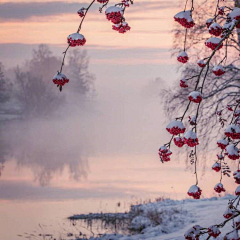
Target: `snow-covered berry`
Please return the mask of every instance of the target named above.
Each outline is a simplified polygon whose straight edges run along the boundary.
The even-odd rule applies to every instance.
[[[206,66],[206,63],[202,60],[200,60],[197,62],[198,66],[202,68]]]
[[[188,191],[188,195],[194,198],[195,199],[199,199],[201,195],[202,190],[196,185],[192,185],[189,189]]]
[[[188,81],[184,78],[183,77],[180,81],[180,87],[183,88],[187,88],[188,87],[187,82]]]
[[[200,231],[202,228],[201,226],[197,225],[196,225],[192,227],[186,231],[184,235],[185,239],[190,240],[199,240],[200,232]]]
[[[236,220],[235,218],[235,225],[238,230],[239,230],[240,226],[240,218],[239,216]]]
[[[224,218],[228,219],[232,217],[234,212],[232,209],[233,208],[228,207],[224,213],[223,216]]]
[[[219,7],[218,10],[218,14],[220,15],[224,15],[224,7]]]
[[[115,24],[112,26],[112,29],[118,31],[120,33],[124,33],[130,30],[131,28],[128,24],[127,22],[121,22],[123,23]]]
[[[213,237],[214,238],[218,237],[221,233],[221,232],[217,227],[213,225],[214,226],[210,226],[208,229],[208,232],[209,236]]]
[[[189,116],[189,120],[188,120],[191,126],[192,125],[194,126],[197,125],[196,120],[196,116]]]
[[[213,73],[217,76],[221,76],[221,75],[225,74],[225,70],[224,70],[223,66],[219,65],[215,65],[213,69]]]
[[[216,36],[220,36],[223,30],[222,27],[217,23],[215,22],[211,24],[209,28],[209,33],[212,35]]]
[[[77,13],[78,13],[78,14],[81,18],[85,16],[85,8],[80,8],[82,9],[79,9]]]
[[[234,25],[234,21],[229,21],[231,22],[227,21],[226,21],[223,26],[223,30],[231,30]]]
[[[59,86],[60,91],[62,91],[62,87],[67,83],[69,82],[69,79],[63,74],[59,72],[53,77],[53,83],[57,85],[58,88]]]
[[[122,0],[122,2],[125,7],[129,7],[130,6],[129,2],[131,1],[129,0]]]
[[[232,105],[227,105],[227,109],[230,111],[233,111],[233,109]]]
[[[185,144],[186,144],[190,147],[194,147],[199,144],[198,139],[196,133],[191,130],[190,130],[186,132],[184,136],[184,140]]]
[[[195,91],[191,92],[188,96],[189,100],[196,103],[200,103],[202,100],[202,94],[201,93],[197,91]]]
[[[208,18],[210,19],[207,19],[206,23],[207,27],[208,29],[213,22],[213,19],[212,18]]]
[[[171,161],[170,160],[170,155],[173,153],[165,146],[161,146],[159,149],[159,153],[158,153],[161,160],[165,162]]]
[[[215,50],[217,47],[217,50],[221,49],[223,47],[223,43],[220,44],[221,40],[220,38],[212,37],[213,38],[209,38],[205,43],[205,44],[207,47],[213,49],[211,50]]]
[[[237,195],[240,195],[240,186],[238,186],[235,191],[236,196]]]
[[[181,147],[185,144],[184,139],[181,137],[176,137],[173,139],[176,146]]]
[[[219,160],[225,159],[223,158],[225,157],[221,154],[217,154],[218,161]]]
[[[224,139],[221,139],[217,141],[218,148],[219,146],[221,149],[225,149],[228,144],[228,141]]]
[[[217,112],[216,110],[216,115],[221,116],[222,116],[222,111],[224,110],[218,110]]]
[[[229,158],[232,160],[234,160],[239,159],[240,155],[239,157],[239,149],[233,144],[231,144],[227,146],[226,149],[226,154],[228,157]]]
[[[222,183],[219,183],[215,185],[214,190],[218,193],[225,192],[226,190],[224,188]]]
[[[235,116],[233,117],[239,117],[240,115],[240,109],[236,109],[233,115]]]
[[[225,130],[225,134],[226,136],[231,138],[234,139],[240,139],[240,127],[236,124],[232,124],[228,126]]]
[[[191,11],[183,11],[178,13],[174,16],[174,20],[176,21],[184,27],[187,28],[192,28],[195,24],[193,20],[191,15]]]
[[[85,38],[82,34],[78,33],[72,33],[74,34],[70,34],[67,39],[68,44],[72,47],[78,46],[82,46],[86,43],[86,39]]]
[[[166,130],[170,133],[174,135],[177,135],[185,132],[186,129],[181,121],[179,121],[175,120],[171,122],[166,126]]]
[[[105,12],[106,16],[106,18],[110,21],[115,24],[117,24],[121,23],[123,14],[123,8],[122,8],[115,6],[111,6],[107,8]]]
[[[235,183],[240,184],[240,170],[236,170],[233,174],[234,180],[235,178]]]
[[[240,8],[236,7],[235,7],[232,12],[231,11],[228,15],[228,19],[229,17],[231,20],[235,20],[234,19],[238,21],[240,18]],[[240,28],[240,23],[239,23],[235,26],[238,28]]]
[[[159,148],[159,153],[164,154],[168,152],[168,148],[164,145]]]
[[[189,58],[186,52],[184,51],[183,51],[179,53],[177,57],[177,60],[182,63],[185,64],[183,63],[188,63],[186,62],[190,59]]]
[[[212,168],[214,171],[219,172],[221,169],[221,164],[217,162],[215,162],[212,167]]]

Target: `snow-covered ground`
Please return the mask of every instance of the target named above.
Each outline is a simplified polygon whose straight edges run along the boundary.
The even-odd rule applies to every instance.
[[[228,195],[221,198],[212,197],[214,198],[195,200],[189,199],[180,201],[168,200],[164,201],[133,206],[130,212],[128,213],[131,220],[128,227],[136,230],[134,235],[110,234],[96,238],[92,237],[91,240],[139,240],[143,239],[154,240],[183,240],[185,232],[194,225],[199,225],[203,227],[207,227],[224,221],[223,214],[227,208],[229,199],[233,198],[234,196]],[[222,240],[225,233],[231,231],[231,222],[222,229],[220,229],[222,233],[217,239]],[[76,219],[82,215],[75,215]],[[207,239],[207,236],[200,238],[201,239]]]

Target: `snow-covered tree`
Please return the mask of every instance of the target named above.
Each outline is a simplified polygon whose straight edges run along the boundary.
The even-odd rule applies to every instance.
[[[219,172],[219,183],[216,184],[213,190],[218,193],[225,192],[225,187],[222,182],[224,176],[230,177],[231,170],[228,166],[228,161],[238,161],[238,166],[233,173],[233,177],[236,183],[240,185],[240,171],[239,167],[240,151],[238,147],[240,142],[240,67],[239,63],[240,41],[240,10],[239,1],[207,1],[201,6],[194,5],[196,1],[192,0],[190,4],[190,10],[186,10],[189,6],[187,0],[184,10],[174,16],[175,21],[182,26],[175,31],[176,36],[175,49],[178,50],[177,60],[181,63],[187,65],[182,70],[182,77],[172,89],[161,93],[165,103],[165,110],[173,120],[167,125],[166,130],[172,135],[169,142],[159,148],[159,157],[162,162],[168,162],[172,154],[171,147],[173,143],[180,148],[187,145],[187,150],[191,164],[193,164],[196,178],[195,183],[188,189],[188,195],[196,199],[201,198],[202,190],[199,186],[197,171],[198,151],[197,153],[198,146],[206,147],[209,143],[215,139],[215,143],[218,149],[216,161],[212,167],[213,171]],[[240,186],[235,190],[236,198],[229,201],[226,211],[223,215],[225,221],[215,225],[202,227],[198,225],[194,226],[185,233],[185,239],[192,240],[216,238],[221,234],[221,228],[233,220],[233,230],[220,239],[229,240],[240,240],[238,232],[240,224],[238,216],[240,215],[239,205],[240,201]],[[212,18],[208,18],[207,14],[212,14]],[[216,139],[219,135],[222,139]]]

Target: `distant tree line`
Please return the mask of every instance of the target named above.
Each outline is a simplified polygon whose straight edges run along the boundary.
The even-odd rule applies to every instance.
[[[33,50],[32,58],[24,63],[22,67],[18,66],[10,70],[11,74],[10,79],[6,77],[4,63],[0,63],[0,112],[2,115],[11,114],[15,114],[22,118],[39,117],[45,117],[53,114],[68,101],[68,97],[74,95],[78,97],[82,102],[94,93],[94,83],[95,77],[89,73],[89,59],[86,51],[75,50],[71,52],[65,67],[71,82],[65,89],[64,93],[60,94],[56,87],[52,82],[52,78],[56,73],[55,71],[61,63],[60,58],[54,56],[47,45],[39,45],[37,50]]]

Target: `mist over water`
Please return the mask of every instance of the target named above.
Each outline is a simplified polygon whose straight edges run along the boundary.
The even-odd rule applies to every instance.
[[[51,180],[56,174],[60,176],[66,169],[70,179],[77,181],[86,180],[91,167],[88,162],[89,157],[138,155],[149,152],[149,148],[155,148],[155,143],[148,144],[150,139],[155,135],[155,127],[153,123],[157,122],[156,118],[149,117],[151,113],[156,111],[156,107],[160,109],[158,103],[158,90],[161,84],[161,79],[154,80],[128,79],[117,75],[110,79],[105,79],[98,74],[94,92],[85,96],[73,88],[76,84],[74,80],[74,71],[68,65],[66,70],[70,78],[70,83],[65,86],[62,93],[49,81],[52,71],[60,61],[49,53],[45,46],[40,46],[40,49],[34,51],[33,59],[27,62],[21,69],[34,72],[46,82],[57,102],[55,102],[47,95],[50,105],[53,101],[55,105],[47,114],[40,115],[35,106],[30,102],[19,104],[18,99],[12,98],[0,116],[4,120],[1,125],[1,140],[2,148],[0,161],[4,166],[9,161],[15,161],[18,169],[25,168],[31,169],[34,176],[34,180],[42,186],[50,185]],[[81,56],[85,59],[87,53],[80,53],[80,66],[83,74],[93,76],[86,70],[88,62],[81,63]],[[26,108],[23,107],[22,115],[12,114],[13,110],[23,104],[27,105],[27,115],[25,115]],[[14,78],[14,69],[6,71],[9,78]],[[40,96],[34,103],[39,106]],[[44,101],[45,107],[49,108],[48,101]],[[39,81],[33,77],[32,81]],[[9,80],[15,84],[13,79]],[[37,92],[41,90],[34,88]],[[48,65],[44,59],[48,60]]]
[[[179,199],[186,197],[186,191],[194,178],[193,171],[185,172],[185,156],[178,155],[167,164],[160,164],[157,153],[158,147],[164,143],[169,136],[164,127],[167,119],[162,110],[159,93],[161,89],[168,85],[176,75],[171,66],[139,65],[124,65],[120,69],[118,65],[91,64],[91,58],[88,71],[83,71],[85,76],[94,75],[91,79],[91,90],[82,95],[78,89],[84,86],[81,81],[76,82],[72,72],[77,73],[78,68],[66,68],[70,81],[63,89],[61,93],[51,80],[59,65],[59,59],[51,55],[52,66],[44,61],[34,61],[19,67],[24,74],[19,76],[26,81],[32,80],[39,85],[25,85],[34,92],[30,101],[23,101],[21,97],[24,92],[14,80],[15,72],[11,69],[6,69],[6,76],[13,85],[13,95],[12,101],[8,102],[1,111],[0,142],[0,163],[5,167],[1,170],[0,183],[0,196],[1,202],[0,215],[5,217],[0,220],[0,225],[5,229],[2,234],[6,240],[15,240],[15,236],[25,231],[31,232],[39,223],[54,226],[51,228],[60,231],[58,224],[63,224],[63,219],[73,214],[93,212],[123,211],[127,210],[130,204],[142,200],[164,196]],[[205,176],[205,182],[200,182],[205,188],[206,197],[212,195],[212,187],[209,182],[215,183],[218,178],[217,174],[214,178],[207,172]],[[34,73],[29,79],[25,73],[32,68]],[[122,202],[121,208],[116,208],[116,202]],[[168,79],[161,79],[167,72],[169,73]],[[11,231],[10,224],[15,230]]]

